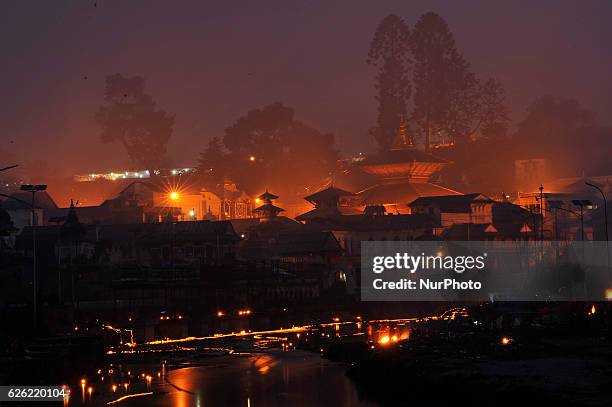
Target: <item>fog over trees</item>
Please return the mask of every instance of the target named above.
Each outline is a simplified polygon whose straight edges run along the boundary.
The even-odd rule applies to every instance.
[[[95,118],[101,129],[100,140],[105,143],[118,142],[123,145],[134,166],[151,170],[169,165],[169,158],[167,154],[167,146],[171,136],[175,118],[157,107],[151,95],[145,93],[145,82],[144,78],[137,76],[130,78],[125,77],[120,74],[114,74],[107,77],[104,99],[105,104],[96,112]]]

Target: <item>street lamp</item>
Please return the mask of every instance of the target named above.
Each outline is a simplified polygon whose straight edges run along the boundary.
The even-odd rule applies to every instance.
[[[33,310],[34,328],[36,331],[37,325],[37,278],[36,255],[36,226],[34,221],[35,217],[35,196],[36,192],[44,191],[47,189],[47,185],[40,184],[38,185],[25,184],[20,186],[20,190],[30,192],[32,196],[31,205],[31,217],[32,239],[33,249],[32,247],[33,259]]]
[[[540,240],[544,242],[544,197],[543,192],[544,188],[541,184],[539,188],[540,194],[540,215],[541,219],[540,224]]]
[[[610,266],[610,258],[609,237],[608,228],[607,205],[607,201],[606,197],[604,193],[600,187],[588,182],[585,182],[586,185],[591,187],[599,191],[602,196],[604,205],[604,212],[605,232],[606,240],[607,260],[609,272],[609,285],[612,286],[612,269]]]

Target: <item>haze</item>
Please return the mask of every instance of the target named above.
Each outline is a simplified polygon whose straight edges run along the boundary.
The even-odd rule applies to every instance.
[[[0,16],[0,42],[3,52],[0,111],[1,133],[0,150],[13,155],[22,166],[33,160],[44,160],[64,174],[129,167],[129,160],[120,145],[104,145],[98,140],[99,130],[92,116],[102,102],[105,77],[110,74],[141,75],[147,80],[147,90],[164,110],[176,115],[176,123],[169,149],[176,165],[192,165],[210,137],[222,135],[223,129],[249,110],[277,101],[295,108],[297,116],[324,131],[333,133],[344,155],[374,148],[374,142],[366,130],[375,125],[374,70],[364,63],[372,35],[379,21],[389,13],[399,14],[412,26],[422,13],[432,10],[446,18],[459,46],[478,74],[500,78],[506,90],[514,124],[524,117],[525,107],[537,96],[546,94],[575,98],[602,123],[610,124],[608,113],[612,105],[612,82],[608,70],[612,63],[610,48],[612,3],[605,1],[513,1],[501,2],[479,1],[350,1],[199,2],[135,1],[97,1],[3,1]]]

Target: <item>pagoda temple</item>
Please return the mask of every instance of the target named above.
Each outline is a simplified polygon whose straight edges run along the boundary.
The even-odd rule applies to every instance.
[[[383,205],[388,213],[402,214],[411,212],[407,204],[422,196],[439,196],[456,194],[460,193],[433,183],[431,181],[433,177],[450,163],[450,162],[416,148],[403,119],[401,120],[397,135],[391,148],[378,154],[365,158],[360,164],[361,169],[366,173],[375,177],[377,183],[356,193],[363,206]]]
[[[317,219],[326,219],[344,215],[351,215],[360,213],[362,212],[354,208],[355,204],[355,194],[351,192],[331,186],[327,188],[305,197],[304,199],[314,205],[313,209],[296,217],[296,221],[305,222]]]
[[[272,201],[279,197],[271,193],[266,190],[265,193],[261,194],[257,199],[264,203],[252,211],[253,213],[258,215],[261,221],[268,221],[276,217],[281,212],[285,209],[275,206]]]

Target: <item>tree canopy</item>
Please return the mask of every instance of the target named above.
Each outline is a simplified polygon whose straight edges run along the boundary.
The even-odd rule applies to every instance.
[[[396,134],[400,118],[405,116],[427,150],[434,140],[458,143],[464,143],[471,140],[477,132],[490,137],[497,137],[504,134],[508,120],[502,84],[494,78],[483,82],[472,71],[470,65],[458,49],[453,35],[444,19],[431,11],[421,16],[411,32],[401,18],[391,15],[385,17],[376,30],[368,56],[368,63],[378,68],[376,79],[378,110],[377,126],[372,132],[381,148],[388,148]],[[412,105],[411,114],[407,115],[408,105]]]
[[[249,111],[225,130],[222,147],[218,139],[212,139],[201,156],[200,163],[201,173],[229,177],[248,193],[254,194],[268,188],[288,198],[304,192],[313,185],[318,186],[323,178],[328,176],[335,166],[338,158],[338,153],[334,146],[334,135],[327,133],[323,133],[315,128],[296,119],[294,110],[280,103],[273,103],[262,108]]]
[[[152,97],[145,92],[145,80],[138,76],[127,78],[118,73],[107,77],[105,91],[104,103],[95,114],[95,118],[101,129],[100,139],[105,143],[120,142],[124,147],[133,164],[140,168],[153,169],[163,167],[168,165],[167,145],[172,133],[175,118],[157,107]]]
[[[377,28],[370,46],[367,63],[378,69],[375,86],[377,91],[376,99],[378,104],[377,126],[370,131],[382,149],[390,147],[397,133],[401,120],[407,118],[407,103],[411,96],[410,73],[411,61],[409,53],[410,49],[410,33],[407,24],[398,16],[391,14],[383,19]]]

